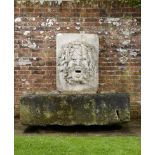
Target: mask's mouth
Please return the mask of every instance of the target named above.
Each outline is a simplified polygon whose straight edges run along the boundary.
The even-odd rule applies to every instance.
[[[81,70],[75,70],[75,73],[81,73]]]
[[[74,78],[78,79],[79,80],[81,78],[82,74],[82,70],[78,68],[79,69],[75,69],[74,72]]]

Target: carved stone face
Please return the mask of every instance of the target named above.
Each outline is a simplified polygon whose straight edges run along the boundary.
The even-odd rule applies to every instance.
[[[66,81],[71,84],[83,84],[88,82],[86,75],[87,75],[87,69],[89,69],[89,61],[87,59],[87,55],[85,54],[83,55],[82,49],[79,44],[79,47],[76,47],[72,54],[71,54],[69,59],[68,61],[68,65],[66,69],[66,74],[67,72],[66,77],[67,75]]]
[[[98,63],[96,57],[96,53],[97,55],[96,49],[94,46],[87,43],[83,41],[72,41],[74,42],[70,42],[61,46],[60,51],[58,56],[57,67],[57,74],[59,74],[60,75],[56,77],[58,78],[57,80],[60,85],[61,83],[61,89],[59,90],[70,91],[88,91],[92,89],[95,82],[93,84],[93,81],[97,81],[93,78],[95,78],[97,73],[98,73],[98,68],[97,70]]]

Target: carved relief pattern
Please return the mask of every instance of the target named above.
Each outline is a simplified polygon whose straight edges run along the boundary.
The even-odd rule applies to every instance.
[[[62,45],[60,49],[62,51],[60,52],[59,52],[57,65],[58,67],[59,81],[64,83],[66,87],[70,87],[73,91],[80,90],[91,88],[91,83],[95,80],[93,80],[98,71],[97,66],[98,66],[97,53],[96,49],[94,46],[82,41],[74,41],[67,44]]]

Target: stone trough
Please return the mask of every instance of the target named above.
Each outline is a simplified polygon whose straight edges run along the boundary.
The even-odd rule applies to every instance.
[[[48,93],[50,94],[41,94],[31,95],[31,94],[23,96],[21,99],[20,113],[20,117],[23,124],[28,125],[64,125],[68,126],[73,125],[103,125],[119,123],[128,122],[130,119],[130,114],[129,99],[128,95],[123,93],[101,94],[88,94],[82,95],[78,94],[69,94],[71,95],[65,94],[54,94]]]

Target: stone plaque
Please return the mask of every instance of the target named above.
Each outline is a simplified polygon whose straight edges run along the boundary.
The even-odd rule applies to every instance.
[[[57,60],[56,67],[57,68],[56,79],[57,89],[62,92],[77,93],[94,93],[97,91],[98,83],[98,69],[99,47],[99,42],[98,35],[94,34],[85,34],[67,33],[61,33],[57,35],[56,42],[56,62]]]

